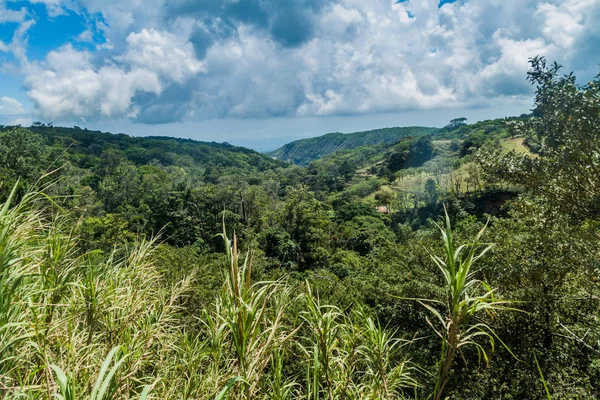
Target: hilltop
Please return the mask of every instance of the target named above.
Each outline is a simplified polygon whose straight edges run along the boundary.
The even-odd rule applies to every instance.
[[[233,169],[246,172],[261,171],[272,169],[283,166],[283,162],[274,160],[254,150],[225,143],[209,142],[162,136],[136,137],[121,133],[116,134],[79,128],[57,127],[37,124],[28,129],[44,137],[47,144],[55,147],[59,146],[64,147],[70,156],[70,161],[82,167],[86,168],[99,162],[101,157],[109,150],[116,151],[119,158],[123,158],[137,166],[153,163],[159,163],[164,166],[177,165],[177,166],[202,167],[205,171],[222,172]]]
[[[436,133],[439,129],[430,127],[394,127],[347,134],[336,132],[316,137],[294,141],[289,143],[274,151],[266,154],[275,159],[293,163],[299,165],[307,165],[312,161],[319,159],[327,155],[343,150],[350,150],[365,146],[383,144],[393,144],[405,137]]]

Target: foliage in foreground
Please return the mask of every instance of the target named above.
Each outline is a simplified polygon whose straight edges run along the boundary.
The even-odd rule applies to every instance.
[[[307,281],[303,284],[304,292],[295,296],[286,276],[273,281],[252,282],[253,257],[251,253],[241,258],[235,236],[232,241],[223,233],[227,261],[222,270],[223,288],[211,305],[195,318],[202,322],[200,330],[187,325],[182,317],[187,297],[193,287],[194,273],[175,283],[165,280],[151,259],[156,245],[151,241],[141,241],[131,248],[115,250],[107,256],[92,252],[81,252],[75,230],[66,230],[61,221],[61,214],[49,215],[40,195],[32,192],[12,206],[12,194],[0,210],[0,269],[2,281],[0,324],[3,345],[0,360],[2,393],[5,398],[49,398],[53,396],[67,400],[86,398],[97,400],[119,398],[234,398],[238,399],[275,398],[333,399],[338,398],[402,398],[427,393],[430,382],[418,382],[416,369],[401,348],[411,341],[403,340],[361,309],[349,313],[335,306],[322,303]],[[467,299],[467,313],[494,308],[497,303],[487,302],[491,293]],[[440,397],[446,382],[448,356],[443,356],[440,364],[441,378],[434,380],[436,399]],[[464,266],[474,260],[475,244],[464,262],[460,261],[456,271],[462,283],[472,275]],[[440,258],[435,258],[445,273],[450,273],[456,260],[454,255],[446,268]],[[290,371],[286,362],[293,358],[304,370]],[[443,349],[455,344],[451,336],[443,334]],[[483,349],[474,339],[477,333],[460,339]],[[449,288],[461,297],[468,296],[465,289]],[[462,317],[452,316],[452,323],[462,325]],[[473,325],[465,333],[475,332],[481,325]],[[444,235],[450,235],[449,221]],[[445,236],[447,247],[452,239]]]

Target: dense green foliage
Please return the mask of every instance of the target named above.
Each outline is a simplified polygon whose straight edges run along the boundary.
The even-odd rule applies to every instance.
[[[346,150],[350,150],[365,146],[381,144],[392,144],[405,137],[434,133],[438,129],[423,127],[395,127],[348,134],[336,133],[331,133],[321,136],[307,139],[303,139],[289,143],[268,154],[275,159],[291,162],[300,165],[306,165],[313,161],[335,152]]]
[[[559,77],[557,68],[536,57],[528,77],[538,87],[533,115],[468,124],[460,117],[436,132],[406,133],[387,143],[366,143],[322,155],[305,166],[288,165],[252,151],[227,145],[166,138],[139,138],[51,126],[5,127],[0,130],[0,309],[0,394],[3,398],[180,399],[387,399],[406,398],[429,399],[594,399],[600,397],[600,266],[599,229],[600,79],[580,87],[572,76]]]

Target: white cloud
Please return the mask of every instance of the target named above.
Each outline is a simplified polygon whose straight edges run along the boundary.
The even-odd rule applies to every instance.
[[[0,98],[0,115],[7,115],[22,114],[25,112],[21,103],[17,100],[9,97],[4,96]]]
[[[28,41],[28,32],[35,23],[36,20],[30,19],[20,22],[18,27],[14,33],[12,40],[8,46],[9,50],[18,61],[23,64],[27,64],[27,57],[26,52]]]
[[[572,46],[575,39],[581,32],[583,27],[580,23],[584,16],[580,13],[573,13],[572,8],[559,7],[554,4],[543,3],[538,6],[536,13],[542,16],[544,20],[544,25],[541,32],[546,39],[557,44],[559,47],[568,48]]]
[[[131,117],[148,122],[161,122],[184,119],[286,115],[328,115],[464,107],[527,101],[531,96],[531,88],[526,81],[527,59],[539,54],[589,73],[599,60],[593,58],[600,34],[596,16],[600,16],[600,3],[596,0],[526,0],[500,3],[496,0],[473,0],[450,3],[438,8],[439,0],[409,0],[398,4],[390,0],[299,0],[296,4],[307,7],[309,13],[287,8],[288,2],[264,0],[249,3],[257,14],[246,12],[243,18],[225,12],[235,1],[214,2],[215,8],[208,10],[212,2],[145,0],[36,0],[55,10],[70,8],[100,14],[96,28],[104,32],[107,42],[98,46],[95,52],[79,51],[67,46],[50,53],[44,62],[30,65],[26,68],[28,93],[38,114],[50,119]],[[270,15],[294,14],[292,19],[274,27],[274,20],[260,22],[264,9]],[[26,43],[26,28],[17,43]],[[86,30],[80,39],[91,38]],[[306,30],[295,36],[293,29]],[[199,39],[191,34],[197,31],[201,33]]]
[[[80,34],[75,37],[75,40],[79,42],[93,42],[93,34],[91,30],[89,29],[83,30]]]
[[[78,0],[62,0],[64,7],[70,7],[76,10],[85,10],[91,14],[101,14],[104,20],[108,22],[109,27],[102,23],[98,26],[105,32],[106,36],[111,39],[124,38],[129,33],[133,31],[138,31],[144,28],[160,28],[156,25],[158,20],[163,20],[161,13],[163,5],[171,0]]]
[[[508,95],[515,94],[522,94],[529,88],[529,84],[525,80],[525,72],[528,68],[528,58],[534,55],[541,54],[547,54],[552,52],[552,47],[541,39],[529,40],[513,40],[505,37],[497,33],[494,38],[500,51],[500,55],[494,62],[484,66],[478,74],[473,90],[480,90],[491,97],[504,94]]]
[[[0,23],[13,22],[21,22],[25,19],[26,11],[24,7],[18,10],[10,9],[6,8],[6,3],[4,0],[0,0]]]
[[[25,82],[28,89],[27,94],[34,103],[38,115],[44,119],[57,120],[64,118],[82,119],[96,117],[114,118],[123,117],[136,117],[139,108],[132,102],[132,98],[139,92],[160,93],[161,85],[157,76],[151,71],[135,68],[127,70],[112,64],[96,66],[92,63],[90,52],[78,51],[68,45],[50,53],[43,64],[30,64]]]
[[[46,7],[48,14],[52,17],[54,17],[63,14],[65,11],[62,6],[63,1],[61,0],[29,0],[30,3],[39,4],[44,4]]]
[[[36,23],[33,19],[29,17],[26,7],[22,7],[18,9],[8,8],[5,0],[0,0],[0,25],[8,23],[18,23],[17,27],[13,33],[11,41],[7,42],[0,40],[0,52],[7,53],[11,53],[21,64],[27,60],[25,55],[28,37],[26,32]]]
[[[195,59],[194,52],[192,45],[172,34],[150,29],[151,30],[144,29],[139,33],[131,33],[127,38],[127,50],[125,54],[116,58],[134,68],[143,68],[152,70],[166,80],[181,83],[190,77],[199,73],[203,68],[203,64]]]
[[[201,72],[203,64],[195,59],[192,46],[172,34],[146,29],[137,34],[132,32],[128,37],[126,51],[122,54],[105,60],[99,64],[94,61],[94,55],[87,51],[79,51],[68,45],[49,53],[44,62],[30,65],[25,82],[28,89],[27,94],[31,98],[40,117],[56,120],[72,118],[80,119],[93,118],[118,118],[125,117],[134,118],[138,116],[141,107],[133,101],[135,96],[142,94],[160,95],[165,87],[173,83],[184,84],[186,80]]]
[[[21,74],[21,67],[15,63],[13,62],[5,62],[0,64],[0,72],[1,74],[17,76]]]
[[[13,126],[20,125],[26,127],[31,126],[33,122],[31,118],[25,117],[19,117],[9,121],[6,125],[9,126]]]

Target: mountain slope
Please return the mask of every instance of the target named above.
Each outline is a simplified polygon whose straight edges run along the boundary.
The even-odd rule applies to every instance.
[[[188,165],[196,167],[208,168],[215,173],[228,169],[235,169],[249,172],[273,169],[284,165],[284,164],[248,148],[234,146],[227,143],[206,142],[162,136],[136,137],[123,134],[115,134],[85,129],[47,126],[31,126],[30,130],[45,137],[50,146],[65,146],[72,160],[84,168],[99,163],[106,150],[115,150],[119,152],[120,156],[137,166],[143,165],[157,161],[163,166],[176,165]]]
[[[422,127],[394,127],[354,133],[348,134],[338,133],[330,133],[322,136],[300,140],[289,143],[270,153],[267,154],[275,159],[294,163],[300,165],[306,165],[313,161],[322,157],[340,150],[348,150],[357,148],[362,146],[380,144],[389,144],[394,143],[404,137],[425,134],[431,134],[437,132],[438,128]]]

